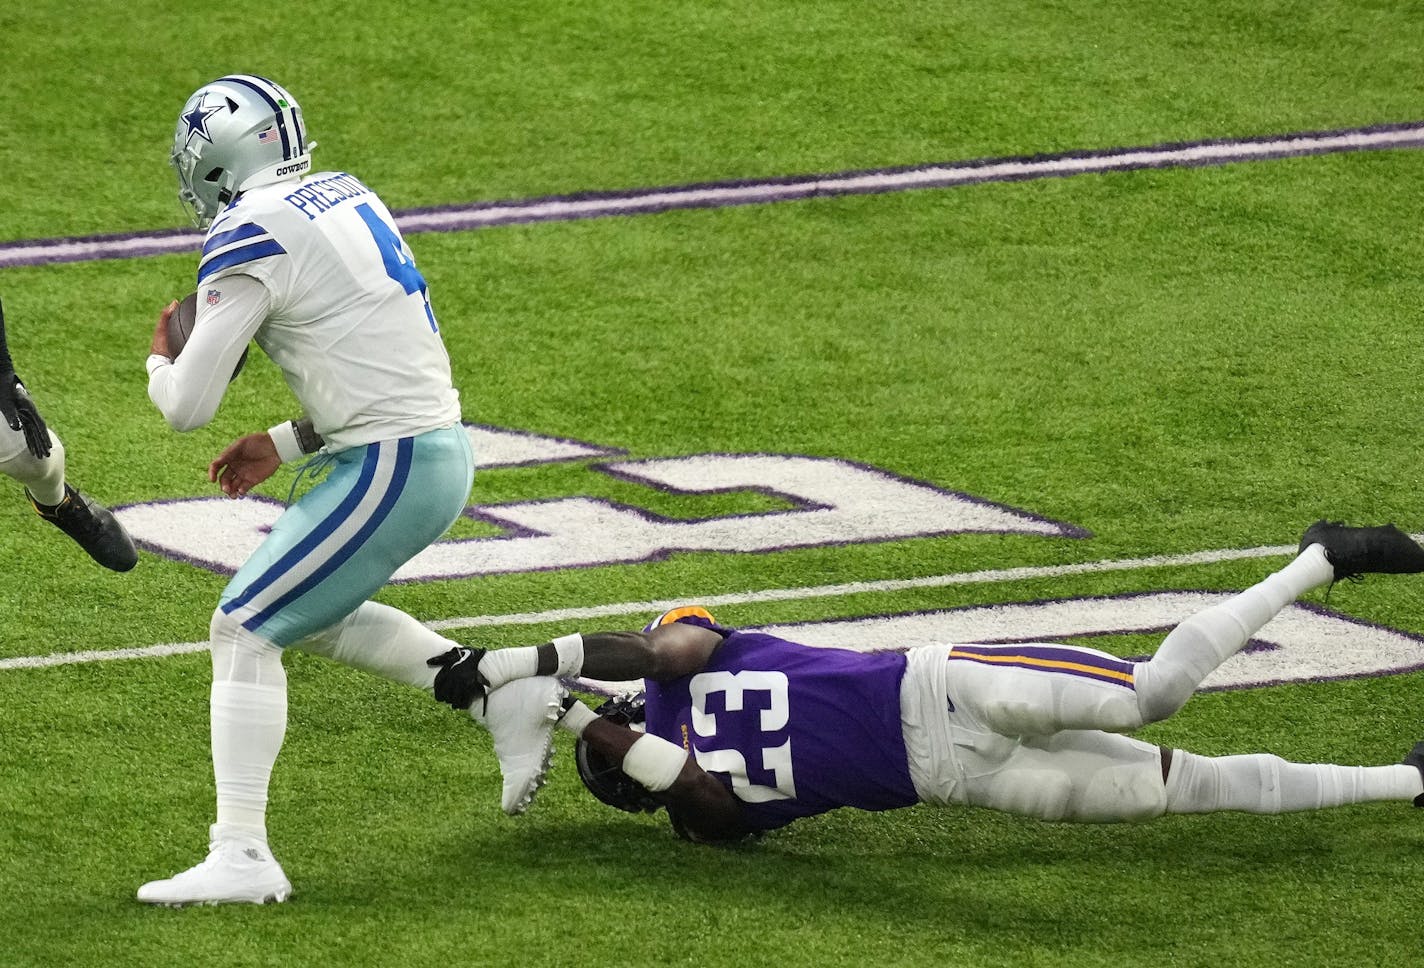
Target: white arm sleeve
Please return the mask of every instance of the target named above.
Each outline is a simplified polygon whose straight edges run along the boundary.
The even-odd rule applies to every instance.
[[[265,285],[251,276],[237,274],[223,277],[204,286],[221,294],[216,306],[200,297],[193,333],[178,359],[168,364],[160,357],[149,357],[149,396],[169,424],[176,430],[187,431],[206,425],[215,414],[243,351],[270,313],[271,297]]]

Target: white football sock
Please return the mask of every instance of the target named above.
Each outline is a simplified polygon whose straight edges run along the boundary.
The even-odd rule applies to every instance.
[[[284,740],[287,715],[286,677],[280,648],[251,633],[218,609],[214,613],[210,628],[213,669],[210,709],[211,750],[217,797],[217,825],[266,840],[265,816],[271,772]]]
[[[261,685],[233,682],[213,682],[211,697],[211,743],[217,798],[217,823],[266,840],[265,816],[271,772],[284,738],[287,707],[285,686]]]
[[[1409,765],[1354,767],[1325,764],[1293,764],[1269,753],[1206,758],[1175,749],[1166,785],[1168,813],[1199,813],[1228,810],[1262,814],[1275,814],[1365,802],[1397,800],[1410,801],[1424,792],[1424,781],[1419,770]]]
[[[1136,665],[1134,672],[1138,702],[1144,724],[1161,720],[1180,709],[1208,675],[1248,643],[1249,639],[1286,606],[1308,590],[1332,582],[1335,574],[1320,545],[1312,545],[1284,568],[1228,600],[1193,615],[1174,628],[1150,660]]]
[[[346,665],[431,692],[438,669],[427,666],[427,660],[459,645],[455,642],[436,633],[408,614],[380,603],[366,602],[341,621],[292,647],[307,653],[324,656]]]

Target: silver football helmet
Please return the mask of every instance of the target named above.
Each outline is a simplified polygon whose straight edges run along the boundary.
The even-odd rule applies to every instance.
[[[189,210],[196,225],[204,229],[243,190],[300,176],[310,169],[313,143],[308,144],[301,109],[290,93],[272,81],[255,75],[228,75],[202,86],[187,100],[176,126],[170,161],[178,176],[180,200]]]

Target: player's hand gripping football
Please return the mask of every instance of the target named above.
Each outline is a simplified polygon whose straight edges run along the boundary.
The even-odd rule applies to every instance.
[[[177,309],[179,304],[178,300],[174,300],[161,311],[151,340],[150,355],[158,355],[170,359],[174,358],[170,350],[168,335],[168,329],[169,319]]]
[[[232,499],[245,496],[250,490],[270,477],[282,463],[274,443],[267,431],[244,436],[229,444],[211,463],[208,470],[209,480],[219,484],[223,492]]]
[[[0,413],[12,430],[23,431],[27,448],[39,460],[49,456],[51,449],[48,430],[32,399],[13,370],[0,368]]]

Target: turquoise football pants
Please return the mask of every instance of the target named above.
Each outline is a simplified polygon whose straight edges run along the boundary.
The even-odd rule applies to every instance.
[[[371,597],[401,566],[441,536],[465,509],[474,476],[474,460],[465,428],[457,425],[414,436],[354,447],[331,454],[332,472],[280,515],[269,534],[223,590],[219,607],[251,632],[279,646],[289,646],[337,622]]]

